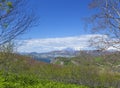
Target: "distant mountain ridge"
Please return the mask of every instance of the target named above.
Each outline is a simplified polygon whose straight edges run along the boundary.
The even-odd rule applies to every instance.
[[[66,49],[54,51],[43,53],[32,52],[30,53],[22,53],[25,55],[31,56],[32,58],[37,60],[49,63],[55,58],[60,57],[68,57],[71,58],[69,57],[82,56],[87,55],[96,56],[103,55],[107,54],[105,55],[110,54],[115,52],[117,51],[108,51],[94,50],[77,50],[70,48],[66,48]]]
[[[49,58],[62,57],[72,57],[77,55],[78,53],[79,55],[79,51],[77,51],[71,48],[65,48],[67,49],[53,51],[44,53],[39,53],[35,52],[27,53],[29,55],[35,57],[33,56],[37,57],[44,58]]]

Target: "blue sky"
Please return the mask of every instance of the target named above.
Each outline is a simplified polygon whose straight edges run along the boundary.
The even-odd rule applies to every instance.
[[[91,37],[100,36],[102,35],[91,35],[86,31],[85,30],[84,26],[84,21],[83,19],[91,15],[97,11],[91,10],[87,7],[91,0],[30,0],[30,7],[33,8],[36,14],[36,15],[40,17],[40,25],[37,26],[32,28],[29,30],[23,35],[22,36],[23,40],[21,40],[22,44],[22,46],[19,46],[18,51],[21,52],[47,52],[56,50],[60,50],[68,48],[71,48],[77,50],[86,49],[90,49],[89,44],[88,42]]]
[[[67,48],[71,48],[75,50],[81,50],[96,49],[88,45],[90,45],[89,39],[99,37],[102,39],[102,38],[109,39],[108,36],[100,34],[91,34],[87,31],[85,29],[85,23],[83,19],[92,15],[98,12],[96,9],[94,10],[89,9],[88,6],[91,0],[29,0],[30,4],[30,8],[33,8],[35,13],[40,19],[40,23],[38,26],[34,27],[29,30],[23,35],[21,36],[22,40],[20,39],[19,41],[22,45],[19,46],[18,51],[21,52],[46,52],[58,50],[62,50]],[[109,47],[109,49],[114,49],[113,47]],[[88,29],[90,29],[89,27]]]
[[[30,2],[31,8],[33,8],[36,14],[36,15],[40,17],[40,24],[36,27],[32,28],[26,32],[23,36],[23,38],[27,39],[28,38],[34,39],[39,38],[50,38],[63,37],[74,36],[78,36],[86,34],[88,34],[89,33],[84,30],[84,23],[83,18],[90,16],[90,15],[95,12],[91,10],[88,7],[88,5],[91,0],[31,0]]]

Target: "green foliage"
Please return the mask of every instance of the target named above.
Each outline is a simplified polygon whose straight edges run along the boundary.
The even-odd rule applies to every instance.
[[[102,58],[100,57],[96,57],[95,60],[97,62],[102,62]]]
[[[90,87],[83,86],[72,84],[66,84],[58,82],[55,82],[47,80],[41,80],[33,76],[29,75],[30,76],[26,75],[16,75],[12,73],[6,74],[8,75],[4,77],[2,72],[0,75],[0,87],[3,88],[88,88]]]
[[[0,8],[3,10],[9,9],[13,8],[13,5],[11,1],[2,0],[0,3]]]
[[[63,65],[49,64],[36,61],[26,56],[23,56],[15,54],[6,53],[2,53],[0,57],[0,70],[2,70],[2,72],[0,74],[0,84],[2,87],[3,88],[119,88],[120,84],[120,72],[118,71],[113,71],[113,70],[109,65],[104,65],[104,64],[111,61],[112,60],[104,59],[108,57],[104,57],[99,58],[99,57],[96,57],[92,59],[86,59],[78,57],[74,57],[74,59],[69,59],[68,63],[72,60],[77,61],[81,64],[77,65],[75,65],[65,64]],[[96,65],[96,63],[103,64],[103,66]],[[67,61],[63,58],[60,60],[65,61]],[[85,85],[86,86],[81,86],[81,85]],[[97,58],[97,60],[95,59]]]
[[[7,5],[9,8],[13,8],[12,2],[8,1],[7,4]]]

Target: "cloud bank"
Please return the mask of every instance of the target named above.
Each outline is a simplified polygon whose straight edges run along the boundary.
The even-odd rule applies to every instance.
[[[40,53],[43,52],[47,52],[51,51],[60,50],[68,48],[71,48],[76,50],[91,49],[89,46],[89,40],[94,37],[99,36],[99,37],[103,35],[95,34],[93,35],[84,35],[78,36],[68,37],[58,38],[54,38],[38,39],[23,40],[19,40],[22,42],[22,45],[18,47],[18,51],[21,52],[36,52]]]

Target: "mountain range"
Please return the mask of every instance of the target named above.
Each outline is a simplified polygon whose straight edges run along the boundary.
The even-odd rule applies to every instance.
[[[42,53],[33,52],[29,53],[22,53],[22,55],[27,55],[33,58],[34,59],[45,62],[49,63],[53,60],[58,57],[68,57],[69,58],[77,56],[89,55],[96,56],[108,54],[114,53],[115,51],[108,50],[108,51],[94,50],[83,50],[79,51],[81,50],[77,50],[70,48],[66,48],[66,49],[54,51]]]

